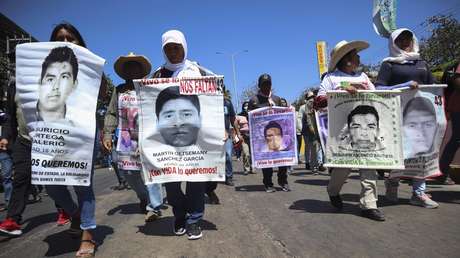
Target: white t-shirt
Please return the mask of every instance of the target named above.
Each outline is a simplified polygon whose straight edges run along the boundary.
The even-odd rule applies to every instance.
[[[327,91],[336,90],[340,90],[341,83],[344,82],[353,83],[357,83],[362,84],[367,86],[367,90],[375,90],[375,87],[366,74],[362,72],[351,75],[338,70],[327,74],[324,78],[321,84],[318,92],[318,96],[325,96]]]

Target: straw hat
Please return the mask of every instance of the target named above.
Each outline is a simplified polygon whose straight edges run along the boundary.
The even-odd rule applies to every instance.
[[[130,77],[125,73],[124,69],[124,65],[125,63],[130,61],[140,63],[143,70],[141,78],[136,79],[140,79],[146,76],[150,73],[151,69],[151,64],[147,57],[146,57],[142,55],[136,55],[132,52],[131,52],[126,56],[119,56],[114,65],[115,72],[122,78],[126,80]]]
[[[358,52],[369,47],[368,43],[364,41],[354,41],[348,42],[344,40],[336,44],[334,48],[331,53],[331,58],[329,63],[328,72],[331,72],[335,70],[338,63],[346,54],[355,49]]]

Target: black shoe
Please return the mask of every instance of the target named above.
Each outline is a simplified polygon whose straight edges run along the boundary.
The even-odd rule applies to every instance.
[[[190,240],[194,240],[199,239],[202,237],[202,232],[200,226],[196,223],[192,223],[194,224],[189,224],[187,230],[188,239]]]
[[[234,186],[233,179],[231,178],[227,178],[225,182],[226,185],[230,186]]]
[[[285,185],[281,185],[282,191],[287,192],[291,191],[291,190],[288,184],[283,184]]]
[[[365,209],[367,210],[362,210],[361,213],[362,216],[376,221],[385,221],[385,219],[384,215],[380,210],[376,209]]]
[[[208,192],[207,194],[209,198],[209,202],[210,204],[214,204],[216,205],[220,204],[220,201],[218,197],[215,192],[216,191],[210,191],[212,192]]]
[[[174,234],[178,236],[184,235],[186,232],[185,224],[185,220],[177,220],[176,218],[174,225]]]
[[[159,210],[152,210],[148,211],[145,217],[145,222],[151,222],[156,220],[162,217],[162,213],[161,210],[157,209]]]
[[[319,171],[323,172],[327,170],[326,169],[322,164],[319,166]]]
[[[338,196],[329,196],[331,205],[338,209],[338,210],[342,210],[343,208],[343,203],[341,198],[340,195],[336,195]]]
[[[124,183],[119,183],[119,185],[111,187],[112,190],[117,190],[115,191],[124,190],[126,188]]]
[[[306,170],[310,170],[311,168],[309,164],[307,162],[305,166]]]

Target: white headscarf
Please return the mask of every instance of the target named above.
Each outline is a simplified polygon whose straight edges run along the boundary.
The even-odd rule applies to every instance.
[[[162,48],[163,54],[165,61],[164,67],[169,70],[174,72],[172,77],[187,76],[200,76],[199,70],[195,63],[188,60],[187,55],[188,50],[187,45],[184,34],[180,31],[176,30],[169,30],[162,35]],[[165,45],[169,43],[174,43],[182,45],[184,52],[184,58],[181,62],[176,64],[172,64],[165,54],[164,49]]]
[[[409,62],[409,61],[420,60],[419,47],[417,38],[416,38],[414,33],[410,30],[406,28],[402,28],[396,30],[392,32],[390,37],[389,40],[389,45],[390,57],[384,58],[383,61],[385,61],[403,64]],[[413,48],[411,52],[407,52],[399,48],[395,43],[396,38],[404,31],[408,31],[412,33],[413,37],[412,39],[413,43]]]

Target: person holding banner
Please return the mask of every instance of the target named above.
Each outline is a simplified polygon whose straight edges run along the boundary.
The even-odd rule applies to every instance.
[[[328,69],[328,73],[323,79],[317,96],[314,101],[314,106],[316,109],[328,106],[326,92],[330,90],[344,90],[351,94],[355,93],[359,90],[375,90],[374,86],[365,73],[356,71],[360,64],[360,60],[358,52],[369,47],[368,43],[364,41],[340,41],[334,48],[331,53],[331,59]],[[362,216],[377,221],[385,221],[384,214],[377,207],[377,171],[373,169],[359,169],[361,183],[360,206]],[[353,171],[349,168],[333,168],[331,172],[331,177],[327,189],[329,196],[332,205],[340,211],[343,207],[343,203],[340,195],[340,191],[348,176]]]
[[[13,192],[7,217],[0,225],[0,231],[4,232],[11,235],[18,235],[23,234],[18,223],[21,219],[21,215],[25,208],[26,201],[28,190],[31,186],[31,141],[21,105],[17,97],[15,99],[16,91],[16,86],[10,88],[8,96],[8,110],[11,119],[6,131],[12,134],[17,134],[16,140],[13,147],[13,158],[15,165],[15,176],[13,186]],[[89,257],[94,256],[96,244],[93,240],[93,236],[91,230],[96,227],[95,220],[95,199],[92,185],[74,187],[81,206],[77,204],[76,205],[66,187],[67,186],[47,185],[47,192],[55,201],[59,205],[64,208],[67,213],[72,215],[69,233],[81,235],[81,241],[79,249],[77,252],[77,257]],[[55,41],[70,42],[86,48],[86,44],[77,29],[69,23],[61,23],[56,26],[51,34],[50,41]],[[50,80],[54,79],[72,82],[76,77],[75,70],[71,63],[67,61],[54,66],[53,71],[65,71],[58,76],[48,76],[46,80]],[[66,94],[64,90],[59,96],[59,102],[55,100],[56,107],[42,107],[42,109],[58,111],[54,117],[59,119],[63,118],[64,113],[60,107],[65,104]],[[42,72],[42,85],[46,75],[51,70],[45,68]],[[39,117],[45,117],[49,118],[54,115],[47,115],[42,116],[39,111]],[[64,87],[63,89],[71,90],[73,87]],[[103,75],[101,85],[105,83]],[[54,99],[58,101],[57,94]],[[46,94],[42,96],[46,98]]]
[[[249,105],[248,110],[251,111],[263,107],[280,106],[282,105],[281,98],[273,94],[272,93],[272,85],[271,76],[268,74],[259,75],[258,84],[259,92],[249,100]],[[264,134],[267,144],[267,149],[271,151],[277,151],[282,149],[281,143],[282,143],[281,139],[282,131],[280,128],[279,124],[273,123],[264,129]],[[269,193],[277,192],[273,185],[272,178],[273,172],[273,168],[262,168],[263,176],[263,183],[265,187],[265,191]],[[287,173],[288,167],[284,166],[280,166],[278,173],[278,183],[281,187],[283,191],[288,192],[290,189],[287,179],[288,175]]]
[[[417,89],[419,84],[434,84],[434,79],[427,62],[421,59],[419,52],[419,47],[417,39],[412,31],[405,28],[401,28],[392,32],[389,41],[389,48],[390,56],[384,59],[379,71],[376,83],[378,89],[394,89],[403,88],[408,86],[412,89]],[[433,142],[435,138],[436,122],[436,118],[435,111],[430,101],[422,97],[416,97],[408,102],[404,108],[403,117],[404,128],[406,139],[411,142],[411,152],[404,155],[414,157],[423,153],[427,153],[432,152]],[[426,180],[423,178],[413,178],[412,181],[413,194],[410,201],[411,204],[428,208],[436,208],[440,205],[434,201],[425,193],[426,185]],[[386,199],[392,202],[398,202],[398,195],[399,177],[390,178],[385,180],[386,192]],[[417,126],[423,124],[423,126]]]
[[[104,121],[104,146],[108,151],[112,151],[112,138],[114,133],[117,132],[119,136],[116,151],[118,161],[116,165],[131,188],[133,189],[140,201],[140,208],[143,213],[147,213],[145,217],[146,222],[152,221],[162,216],[160,208],[163,202],[161,184],[150,184],[146,187],[143,181],[141,173],[141,166],[138,148],[138,119],[137,112],[139,107],[133,82],[134,79],[143,78],[149,74],[151,69],[151,64],[145,56],[133,54],[132,52],[125,56],[118,57],[114,65],[115,72],[126,81],[114,89]]]
[[[250,173],[254,173],[252,168],[251,161],[249,130],[248,114],[248,110],[249,102],[244,102],[242,106],[242,111],[236,116],[235,123],[236,127],[238,127],[241,134],[243,140],[242,145],[243,167],[243,171],[244,175],[248,175]]]
[[[204,214],[205,207],[204,202],[204,194],[206,186],[206,182],[187,182],[185,195],[181,188],[181,182],[170,182],[164,184],[166,190],[168,203],[173,207],[174,221],[174,233],[179,236],[187,233],[189,240],[198,239],[202,237],[202,231],[199,224]],[[187,43],[185,37],[181,31],[175,30],[169,30],[162,35],[162,48],[165,64],[155,71],[152,78],[193,77],[205,76],[212,73],[197,64],[187,59]],[[187,139],[180,137],[175,137],[163,129],[159,128],[162,137],[166,144],[173,146],[187,146],[195,143],[199,127],[199,111],[197,107],[199,103],[196,95],[179,95],[172,100],[166,99],[170,96],[175,96],[179,93],[177,87],[169,87],[159,94],[166,97],[160,101],[159,95],[156,104],[158,114],[161,118],[161,111],[167,104],[169,108],[173,108],[172,103],[177,102],[181,106],[185,106],[191,112],[189,118],[193,121],[189,124],[187,134],[191,134]],[[158,123],[166,126],[167,122],[159,118]],[[175,108],[181,108],[177,104]]]

